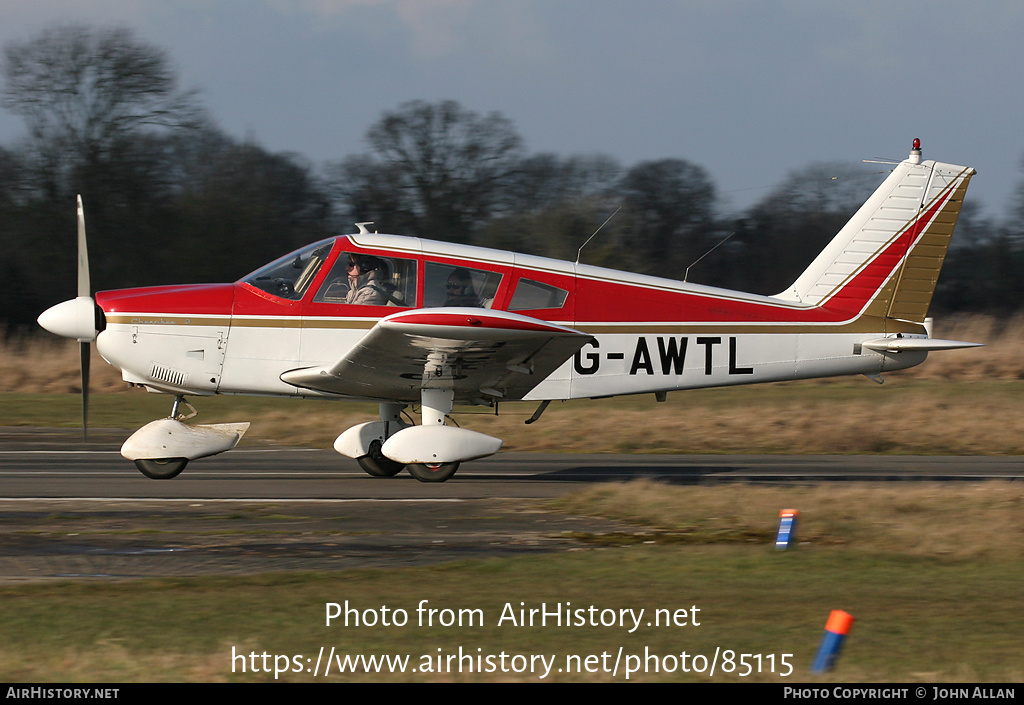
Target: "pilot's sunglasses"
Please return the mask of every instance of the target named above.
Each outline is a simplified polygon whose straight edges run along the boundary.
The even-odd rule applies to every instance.
[[[465,289],[467,285],[453,282],[447,282],[446,285],[446,289],[450,290],[461,289]]]

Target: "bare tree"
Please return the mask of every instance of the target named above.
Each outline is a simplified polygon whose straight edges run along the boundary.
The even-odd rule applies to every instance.
[[[639,163],[628,171],[619,184],[629,224],[627,242],[648,272],[674,278],[683,278],[686,266],[708,250],[710,236],[714,231],[715,188],[705,170],[701,167],[681,159],[666,159]]]
[[[118,142],[145,132],[159,132],[175,128],[195,126],[202,121],[202,111],[195,99],[195,92],[181,89],[170,61],[162,50],[138,40],[129,29],[96,29],[72,24],[49,29],[29,40],[4,46],[2,69],[4,83],[0,105],[24,118],[29,132],[30,148],[53,183],[60,180],[70,166],[83,163],[96,163],[113,152]]]
[[[451,100],[433,104],[413,100],[386,114],[366,133],[374,159],[350,161],[350,175],[356,179],[384,173],[398,192],[387,197],[393,202],[400,200],[400,211],[414,217],[415,234],[466,243],[481,225],[496,214],[508,176],[516,169],[521,157],[522,141],[509,120],[496,113],[481,116]]]
[[[610,193],[621,175],[621,167],[615,159],[606,155],[573,156],[563,158],[551,153],[541,153],[522,159],[504,189],[508,209],[515,216],[540,212],[546,209],[566,203],[589,199]]]

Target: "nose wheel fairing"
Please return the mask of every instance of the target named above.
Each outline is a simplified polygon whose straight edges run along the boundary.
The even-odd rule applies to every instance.
[[[189,425],[175,418],[164,418],[152,422],[142,427],[126,440],[121,449],[121,455],[127,459],[134,461],[141,472],[152,479],[170,479],[181,473],[188,461],[217,454],[232,449],[239,441],[249,427],[249,422],[202,425]]]

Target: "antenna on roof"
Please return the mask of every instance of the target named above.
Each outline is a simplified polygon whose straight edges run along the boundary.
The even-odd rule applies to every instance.
[[[736,234],[736,230],[730,233],[692,263],[688,266],[684,272],[683,282],[687,282],[689,270],[697,264],[708,255],[727,241],[734,235]]]
[[[366,226],[372,225],[374,221],[368,221],[366,222],[359,222],[355,224],[359,230],[359,234],[371,234]]]
[[[610,221],[621,209],[621,204],[594,232],[579,248],[577,258],[575,262],[578,265],[580,261],[582,250]]]

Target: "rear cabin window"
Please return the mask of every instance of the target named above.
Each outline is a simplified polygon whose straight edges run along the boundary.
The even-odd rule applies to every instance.
[[[563,306],[568,295],[567,291],[544,283],[522,278],[517,285],[508,309],[510,311],[559,308]]]
[[[486,270],[429,262],[425,264],[424,284],[424,307],[458,306],[491,308],[502,279],[502,274]]]
[[[416,306],[416,261],[412,260],[376,256],[357,253],[341,252],[313,301],[325,303],[409,307]]]

